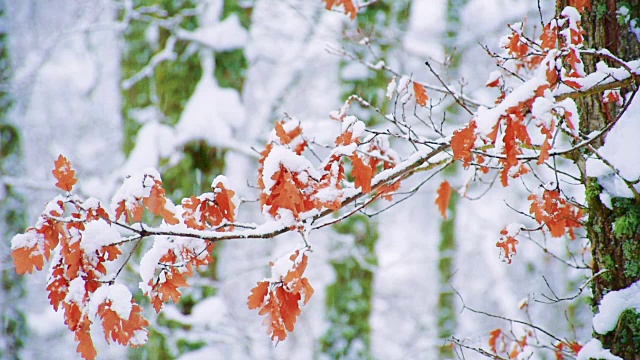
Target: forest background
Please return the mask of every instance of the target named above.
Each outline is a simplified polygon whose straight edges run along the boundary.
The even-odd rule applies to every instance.
[[[488,51],[501,52],[499,39],[512,32],[507,25],[525,21],[525,29],[538,36],[541,23],[556,15],[556,2],[495,0],[381,1],[363,2],[354,21],[338,7],[329,12],[321,1],[95,1],[58,0],[49,2],[8,0],[1,5],[2,140],[0,209],[2,220],[0,309],[4,321],[0,352],[8,358],[45,359],[53,352],[65,358],[79,358],[72,333],[66,329],[62,315],[49,307],[46,291],[47,271],[26,279],[16,275],[10,253],[11,238],[36,221],[44,203],[57,193],[51,171],[58,154],[66,154],[79,175],[78,193],[109,200],[126,176],[143,167],[159,168],[168,197],[173,200],[207,191],[216,175],[225,174],[240,198],[255,202],[258,159],[277,120],[295,118],[318,143],[335,135],[339,125],[328,118],[353,93],[387,113],[394,111],[397,98],[386,89],[395,75],[377,70],[379,62],[426,85],[432,101],[427,115],[456,129],[470,120],[447,93],[430,90],[446,85],[482,104],[493,104],[497,91],[485,86],[496,66]],[[216,246],[215,261],[190,282],[178,304],[167,304],[157,317],[147,305],[150,328],[149,344],[136,349],[108,345],[96,335],[99,358],[197,359],[202,358],[443,358],[483,356],[450,342],[457,338],[466,346],[491,352],[491,338],[496,344],[496,329],[503,329],[505,346],[514,347],[533,325],[566,339],[567,344],[584,343],[592,337],[592,311],[585,282],[591,278],[588,242],[580,229],[577,241],[537,238],[519,242],[517,257],[502,262],[496,243],[505,224],[522,220],[516,209],[529,209],[529,188],[492,186],[488,196],[477,191],[462,198],[454,190],[445,221],[435,205],[440,179],[424,183],[411,197],[394,207],[382,201],[364,214],[311,234],[313,253],[306,275],[316,291],[287,340],[274,347],[257,313],[246,308],[249,290],[268,273],[268,262],[287,254],[301,239],[292,233],[266,241],[234,241]],[[456,190],[465,188],[471,174],[454,165],[443,173]],[[357,106],[353,113],[373,128],[382,120]],[[125,282],[137,284],[135,260],[121,274]],[[624,155],[625,166],[640,168],[637,149]],[[556,358],[553,340],[547,352],[535,353],[542,358]],[[638,120],[637,101],[626,111]],[[407,179],[404,186],[413,187],[425,179]],[[584,200],[584,188],[568,195]],[[548,301],[575,295],[572,301]],[[139,260],[143,248],[132,255]]]

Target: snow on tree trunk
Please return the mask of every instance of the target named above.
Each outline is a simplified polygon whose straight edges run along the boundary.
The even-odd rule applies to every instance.
[[[582,181],[585,186],[588,210],[588,218],[585,225],[593,254],[593,273],[596,274],[606,269],[606,272],[596,276],[592,284],[593,297],[592,302],[593,311],[597,313],[603,297],[609,292],[623,289],[640,280],[640,197],[625,198],[611,193],[602,177],[596,178],[582,155],[574,154],[575,161],[581,170]],[[582,25],[585,30],[585,47],[597,49],[606,48],[614,55],[625,61],[640,58],[640,42],[637,25],[640,20],[640,0],[622,1],[594,0],[591,4],[591,9],[582,14]],[[618,320],[618,325],[611,331],[604,334],[594,334],[611,353],[625,359],[640,359],[640,315],[633,309],[627,309]],[[602,95],[598,94],[576,100],[581,117],[580,130],[583,134],[588,134],[607,125],[617,117],[621,110],[615,103],[604,103]],[[585,69],[590,72],[595,70],[597,62],[604,61],[611,66],[620,66],[607,59],[603,59],[597,56],[584,56]],[[612,134],[595,142],[591,153],[611,142],[617,141]],[[636,122],[640,120],[637,114],[630,111],[624,115],[634,117]],[[560,1],[558,11],[571,2]],[[630,88],[621,93],[629,94]],[[608,196],[611,202],[605,200]]]

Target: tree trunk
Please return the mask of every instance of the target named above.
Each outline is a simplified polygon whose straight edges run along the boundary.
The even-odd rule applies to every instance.
[[[585,227],[592,249],[594,274],[606,269],[608,271],[596,277],[592,283],[593,298],[592,303],[594,312],[598,312],[598,307],[604,295],[609,292],[626,288],[640,279],[640,230],[638,226],[640,214],[640,204],[637,199],[612,198],[612,210],[604,205],[600,197],[603,188],[599,185],[596,178],[590,177],[586,170],[586,156],[575,160],[581,170],[582,181],[585,186],[588,215]],[[582,13],[582,25],[585,31],[585,47],[599,49],[607,48],[614,55],[624,60],[636,59],[640,57],[640,43],[631,30],[630,20],[640,18],[640,0],[619,1],[611,0],[593,0],[590,9]],[[631,309],[624,312],[618,320],[618,327],[605,335],[594,333],[594,337],[601,341],[604,347],[610,349],[612,353],[624,359],[640,359],[640,315]],[[611,103],[605,105],[602,101],[602,93],[576,100],[581,115],[580,130],[582,134],[588,134],[595,130],[601,129],[619,116],[621,109]],[[595,71],[596,62],[607,61],[609,66],[620,67],[620,65],[595,56],[583,55],[586,72]],[[607,138],[602,138],[592,146],[596,149],[605,143]],[[568,4],[566,0],[558,1],[558,11]],[[627,7],[629,17],[619,16],[625,12],[620,11],[621,7]],[[632,227],[620,226],[621,222],[631,220]],[[623,88],[622,95],[631,90]]]

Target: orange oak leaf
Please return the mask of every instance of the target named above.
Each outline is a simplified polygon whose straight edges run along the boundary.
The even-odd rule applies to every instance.
[[[68,292],[69,282],[64,276],[64,272],[63,263],[61,262],[55,266],[51,274],[51,279],[45,290],[49,291],[49,295],[48,297],[53,308],[57,311],[61,303],[65,298]]]
[[[257,286],[251,290],[251,293],[248,298],[248,306],[250,310],[260,308],[264,304],[266,295],[269,293],[269,287],[270,283],[267,281],[262,281],[257,283]]]
[[[77,182],[77,178],[75,178],[75,171],[72,169],[70,161],[65,157],[63,155],[59,155],[58,159],[55,162],[55,168],[52,172],[54,176],[58,181],[55,186],[62,190],[67,191],[71,191],[73,187]]]
[[[569,347],[572,352],[577,355],[581,350],[583,347],[582,345],[577,342],[573,341],[574,342],[569,342]]]
[[[150,196],[143,198],[143,205],[150,211],[155,215],[161,215],[166,222],[171,225],[175,225],[179,223],[178,219],[176,218],[174,213],[167,209],[166,206],[167,200],[165,196],[166,192],[162,187],[162,182],[158,180],[155,180],[155,183],[151,189]]]
[[[415,93],[416,99],[416,101],[420,106],[425,107],[429,98],[427,94],[426,90],[423,85],[419,83],[414,81],[413,84],[413,88]]]
[[[44,257],[38,248],[39,247],[35,246],[30,248],[26,247],[22,247],[14,249],[11,255],[13,258],[15,267],[18,274],[23,275],[27,273],[33,273],[34,267],[38,270],[42,270],[45,261]]]
[[[541,198],[532,193],[528,198],[532,203],[530,207],[530,212],[535,218],[538,223],[546,225],[553,237],[560,237],[568,233],[571,239],[575,239],[574,229],[582,227],[579,220],[583,215],[582,210],[571,204],[561,196],[559,191],[555,190],[544,190]]]
[[[259,315],[265,316],[264,324],[268,326],[272,341],[273,340],[281,341],[286,339],[287,333],[293,331],[297,318],[301,313],[300,303],[304,295],[304,300],[303,305],[307,303],[313,294],[314,291],[307,279],[303,275],[306,268],[308,259],[306,253],[302,253],[302,257],[300,260],[300,250],[296,250],[289,258],[293,265],[286,275],[273,275],[273,269],[274,265],[272,262],[272,279],[258,282],[256,287],[253,288],[248,298],[248,303],[249,309],[259,309]]]
[[[230,222],[235,222],[235,209],[236,207],[232,200],[235,192],[229,189],[226,189],[224,185],[221,182],[216,185],[216,189],[219,189],[219,191],[216,195],[216,202],[221,213],[224,218],[225,219]]]
[[[103,329],[107,343],[114,341],[122,345],[129,345],[131,340],[136,334],[137,331],[147,331],[143,328],[150,323],[141,315],[142,309],[141,307],[132,301],[132,307],[128,319],[124,319],[115,311],[111,309],[112,301],[109,300],[99,305],[97,313],[102,320]],[[137,343],[132,344],[136,345]]]
[[[75,332],[75,339],[78,343],[77,350],[82,356],[85,360],[92,360],[96,358],[97,352],[93,343],[90,333],[90,325],[91,323],[89,319],[85,317],[85,319],[82,323],[80,327]]]
[[[435,201],[436,206],[437,205],[440,212],[444,219],[447,219],[447,208],[448,208],[452,191],[451,187],[448,181],[444,180],[437,191],[438,196]]]
[[[513,55],[517,58],[522,58],[526,56],[530,47],[523,41],[518,33],[514,33],[510,38],[509,45],[508,44],[509,53]]]
[[[354,152],[349,158],[351,159],[353,165],[352,174],[355,179],[355,186],[361,188],[364,193],[369,193],[371,190],[371,182],[374,174],[374,170],[367,164]]]
[[[388,201],[392,201],[393,199],[393,195],[396,191],[400,189],[401,185],[401,179],[396,179],[396,180],[390,183],[386,183],[382,185],[377,188],[377,193],[382,195],[382,198]]]
[[[472,150],[477,138],[475,131],[477,127],[475,121],[472,120],[466,127],[454,131],[451,141],[451,146],[454,153],[454,160],[462,160],[465,168],[468,168],[473,158]]]
[[[568,75],[570,77],[583,77],[584,73],[583,69],[584,65],[578,53],[577,49],[571,48],[568,53],[565,59],[570,66],[571,70]],[[576,83],[579,89],[580,85]]]
[[[345,10],[345,13],[353,20],[356,18],[357,14],[357,9],[355,5],[353,4],[353,0],[323,0],[326,4],[326,9],[329,10],[333,8],[335,6],[343,5]]]
[[[276,172],[272,177],[276,182],[272,189],[271,194],[267,199],[266,205],[272,205],[268,212],[274,216],[276,216],[279,208],[289,209],[296,217],[301,212],[305,211],[304,207],[305,201],[304,197],[300,190],[295,183],[291,172],[281,165],[280,171]]]

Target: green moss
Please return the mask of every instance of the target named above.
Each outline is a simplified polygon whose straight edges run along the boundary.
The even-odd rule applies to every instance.
[[[585,193],[587,201],[591,201],[598,198],[601,193],[603,189],[601,185],[598,183],[596,178],[589,178]]]
[[[632,240],[628,240],[623,243],[623,247],[624,257],[626,261],[625,263],[624,270],[625,275],[630,278],[640,278],[640,244],[636,243],[632,238]]]
[[[640,315],[634,309],[626,309],[621,315],[618,320],[617,330],[617,337],[615,340],[616,344],[614,346],[622,348],[633,348],[633,346],[640,343]]]
[[[614,270],[615,268],[615,263],[611,255],[607,254],[602,256],[601,263],[604,267],[606,269]],[[606,272],[600,275],[604,280],[607,283],[611,283],[613,279],[612,278],[611,272]]]
[[[604,16],[608,13],[607,5],[605,3],[602,3],[598,4],[595,10],[596,15],[598,19],[602,18]]]
[[[611,200],[614,207],[616,219],[614,223],[614,234],[619,237],[633,237],[640,229],[640,206],[636,203],[634,199],[622,198],[615,198]]]

